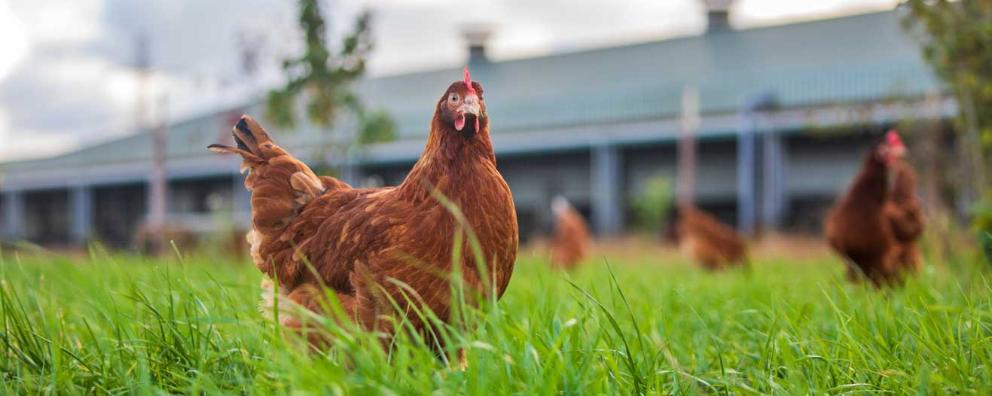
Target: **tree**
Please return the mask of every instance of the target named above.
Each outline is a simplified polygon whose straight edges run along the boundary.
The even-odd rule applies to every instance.
[[[658,235],[668,219],[666,217],[672,205],[674,195],[672,186],[670,180],[662,176],[654,176],[646,179],[639,193],[635,195],[631,201],[631,205],[635,214],[635,225],[640,231],[654,235]]]
[[[975,208],[990,207],[992,192],[988,173],[990,153],[992,149],[992,0],[906,0],[904,6],[909,10],[903,24],[920,39],[924,57],[943,81],[958,103],[959,113],[955,120],[955,126],[960,135],[958,147],[963,161],[962,179],[966,198],[970,201],[982,200]],[[985,211],[977,210],[974,223],[980,228],[992,231],[992,210]]]
[[[283,68],[288,77],[288,83],[283,87],[269,92],[266,105],[266,114],[269,119],[282,127],[291,127],[297,124],[297,99],[306,100],[303,113],[308,121],[330,132],[342,109],[354,113],[361,124],[356,141],[366,143],[395,139],[395,127],[387,113],[380,111],[367,111],[353,90],[354,82],[365,73],[366,60],[373,47],[371,32],[371,14],[366,11],[358,16],[352,31],[345,36],[337,49],[328,45],[327,29],[319,0],[299,0],[299,23],[305,36],[305,48],[302,56],[284,61]]]

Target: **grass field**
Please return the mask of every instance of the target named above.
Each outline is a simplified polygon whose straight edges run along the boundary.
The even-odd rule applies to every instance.
[[[507,293],[498,305],[468,314],[477,326],[448,334],[451,357],[460,346],[467,350],[468,370],[462,371],[413,337],[400,337],[390,350],[381,349],[374,336],[341,328],[329,353],[310,352],[299,340],[290,339],[257,312],[259,274],[251,266],[210,255],[156,260],[107,253],[95,248],[89,255],[74,258],[43,253],[5,254],[0,269],[2,278],[0,340],[0,387],[3,393],[209,393],[436,394],[758,394],[856,393],[987,394],[992,390],[992,298],[988,274],[972,252],[960,252],[962,258],[930,265],[903,289],[880,292],[843,283],[840,263],[829,256],[799,260],[755,259],[753,270],[711,274],[685,265],[676,257],[652,251],[593,261],[574,274],[551,272],[536,253],[521,256]]]

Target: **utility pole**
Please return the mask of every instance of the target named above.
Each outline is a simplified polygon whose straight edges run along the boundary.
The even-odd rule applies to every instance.
[[[925,154],[924,159],[934,165],[926,167],[924,174],[924,205],[928,213],[928,217],[932,219],[944,214],[940,213],[944,210],[943,203],[940,196],[939,173],[939,165],[943,161],[940,157],[941,151],[941,140],[943,136],[943,127],[942,123],[943,111],[943,99],[939,91],[931,91],[926,94],[926,114],[922,122],[923,126],[922,134],[925,138]]]
[[[167,202],[167,187],[166,158],[168,127],[168,93],[161,93],[158,99],[158,123],[152,130],[153,153],[152,158],[152,172],[149,191],[149,230],[152,237],[152,254],[159,254],[163,252],[165,247],[164,232],[166,220]]]
[[[163,251],[164,243],[164,231],[167,202],[165,159],[166,153],[167,125],[167,95],[163,94],[159,99],[158,108],[159,123],[152,129],[152,162],[147,199],[148,213],[145,226],[152,254],[157,254]],[[150,73],[149,43],[146,35],[142,33],[137,37],[136,57],[137,79],[137,102],[136,113],[138,133],[145,133],[149,124],[147,120],[149,112],[147,107]]]
[[[699,94],[695,87],[685,86],[682,93],[681,126],[681,134],[678,146],[678,185],[677,198],[679,206],[692,205],[694,201],[696,174],[696,131],[700,123],[699,108]]]
[[[139,34],[136,39],[135,66],[137,79],[136,88],[135,128],[139,133],[145,129],[146,125],[147,110],[146,101],[146,94],[149,76],[150,72],[149,67],[150,62],[149,57],[148,40],[144,34]]]

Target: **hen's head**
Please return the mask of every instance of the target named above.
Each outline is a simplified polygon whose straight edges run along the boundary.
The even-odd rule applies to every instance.
[[[437,111],[442,122],[456,132],[467,138],[471,138],[488,127],[488,119],[485,103],[483,99],[483,87],[477,82],[472,81],[467,67],[465,67],[463,80],[454,82],[450,85],[438,102]]]
[[[906,149],[897,131],[893,129],[886,133],[884,141],[879,143],[875,150],[875,157],[888,167],[905,156]]]

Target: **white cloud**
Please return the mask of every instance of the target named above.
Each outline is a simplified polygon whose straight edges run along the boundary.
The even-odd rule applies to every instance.
[[[44,1],[29,1],[13,2],[9,10],[20,17],[32,42],[45,45],[60,44],[72,45],[97,39],[101,33],[100,17],[102,13],[102,0],[46,0]]]
[[[13,12],[10,5],[7,0],[0,0],[0,53],[4,54],[0,59],[0,80],[3,80],[6,75],[27,55],[28,47],[28,41],[24,26],[20,20]]]

